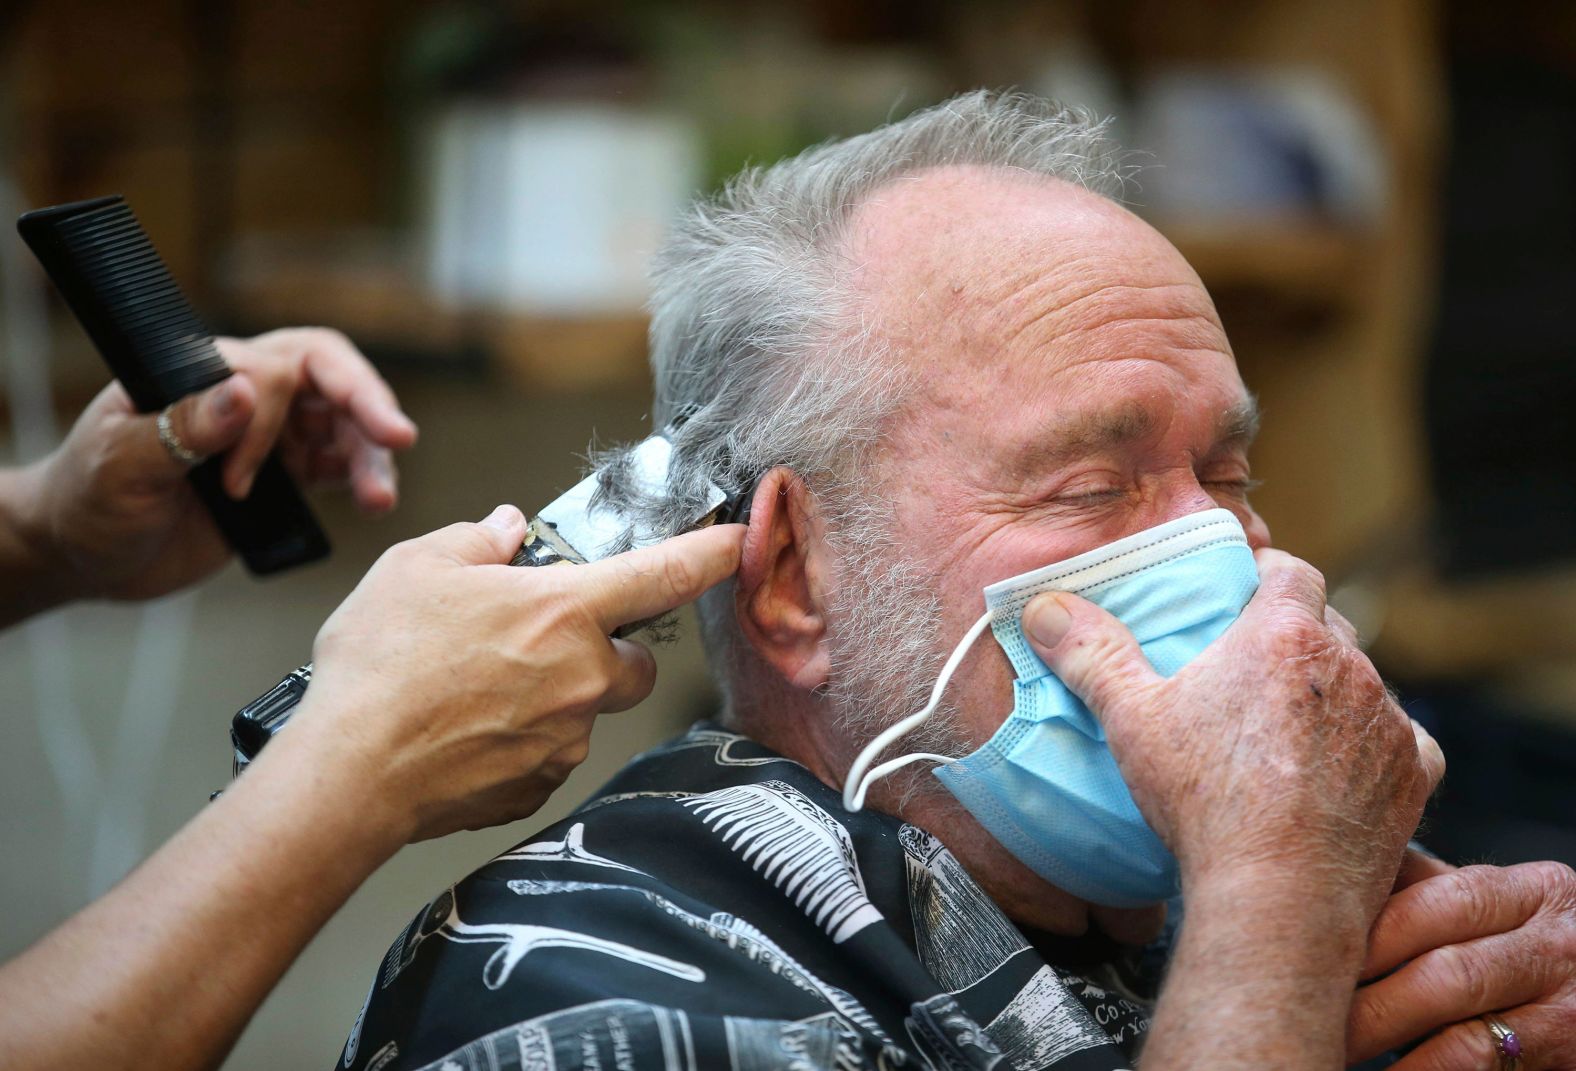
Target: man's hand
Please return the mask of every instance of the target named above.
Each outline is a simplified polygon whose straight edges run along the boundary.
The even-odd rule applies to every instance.
[[[1426,1038],[1394,1067],[1403,1071],[1474,1071],[1495,1066],[1495,1039],[1478,1016],[1496,1012],[1518,1036],[1523,1049],[1522,1067],[1528,1070],[1576,1067],[1576,874],[1563,864],[1544,862],[1507,867],[1473,866],[1455,870],[1437,862],[1414,870],[1415,881],[1391,895],[1373,927],[1363,977],[1376,980],[1357,991],[1348,1028],[1348,1059],[1353,1063]]]
[[[317,635],[312,685],[290,725],[262,754],[257,762],[310,762],[357,793],[371,821],[383,820],[400,842],[511,821],[534,812],[586,756],[592,725],[598,713],[626,710],[646,697],[655,681],[651,652],[638,643],[609,637],[618,626],[654,617],[691,601],[737,570],[744,528],[735,524],[711,528],[591,564],[526,568],[507,565],[525,536],[526,522],[519,510],[503,505],[481,524],[458,524],[389,549]]]
[[[171,456],[159,441],[155,414],[136,413],[120,384],[112,383],[85,409],[59,450],[28,470],[22,495],[35,562],[30,582],[49,589],[50,603],[81,597],[149,598],[177,590],[217,570],[231,554],[186,479],[187,465]],[[248,341],[219,338],[218,347],[237,375],[172,407],[171,426],[180,443],[202,457],[226,452],[222,484],[233,497],[244,498],[269,451],[276,446],[298,477],[314,482],[348,480],[357,503],[369,513],[390,510],[398,497],[390,451],[411,446],[417,431],[375,369],[343,335],[327,329],[303,328],[275,331]]]
[[[1092,708],[1105,728],[1109,745],[1143,815],[1182,863],[1185,889],[1213,878],[1281,872],[1294,875],[1310,895],[1357,892],[1370,919],[1393,884],[1405,846],[1445,765],[1438,747],[1393,701],[1372,665],[1357,648],[1349,626],[1326,606],[1322,578],[1311,567],[1277,550],[1256,551],[1262,584],[1252,601],[1224,636],[1169,681],[1157,676],[1124,626],[1093,604],[1066,594],[1041,595],[1025,609],[1024,627],[1051,670]]]
[[[1024,628],[1043,660],[1100,718],[1113,754],[1142,814],[1181,861],[1187,913],[1145,1048],[1146,1067],[1307,1068],[1336,1066],[1346,1050],[1346,1020],[1368,930],[1397,875],[1406,842],[1445,766],[1439,748],[1391,699],[1346,622],[1326,608],[1322,578],[1310,567],[1280,552],[1259,550],[1260,588],[1236,622],[1198,658],[1169,680],[1158,677],[1125,627],[1094,604],[1063,594],[1040,595],[1025,608]]]

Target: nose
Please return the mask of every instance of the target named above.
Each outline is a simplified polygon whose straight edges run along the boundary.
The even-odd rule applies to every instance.
[[[1156,523],[1173,520],[1196,513],[1223,507],[1221,503],[1217,502],[1190,472],[1184,479],[1179,480],[1162,507],[1160,520]]]
[[[1163,505],[1158,523],[1217,508],[1229,509],[1241,523],[1251,548],[1255,550],[1272,546],[1271,533],[1264,519],[1243,499],[1233,497],[1217,499],[1191,473],[1179,482]]]

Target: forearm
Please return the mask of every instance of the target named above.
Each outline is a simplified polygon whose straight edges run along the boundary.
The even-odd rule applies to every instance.
[[[404,842],[404,832],[384,817],[376,799],[358,799],[344,790],[345,781],[324,764],[317,742],[293,730],[280,736],[243,778],[117,887],[0,970],[0,1066],[108,1069],[126,1067],[199,1068],[216,1066],[289,964],[360,883]]]
[[[1221,883],[1189,894],[1181,934],[1144,1051],[1144,1071],[1199,1067],[1222,1069],[1303,1069],[1344,1067],[1347,1014],[1361,965],[1369,920],[1359,897],[1325,894],[1278,878],[1270,883],[1249,881]]]
[[[67,601],[67,578],[62,575],[58,564],[47,551],[47,538],[37,520],[41,473],[37,464],[26,468],[0,468],[0,628],[8,627],[32,615]]]

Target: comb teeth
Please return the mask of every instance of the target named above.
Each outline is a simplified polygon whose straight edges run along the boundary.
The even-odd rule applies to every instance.
[[[226,378],[231,372],[128,205],[117,198],[42,212],[23,225],[23,232],[139,409],[150,412]]]
[[[225,379],[231,372],[123,198],[115,196],[26,212],[17,222],[18,229],[137,408],[148,413]],[[246,497],[236,500],[222,486],[222,459],[213,456],[192,467],[186,475],[222,535],[256,575],[270,574],[329,554],[329,543],[275,451],[264,460]]]

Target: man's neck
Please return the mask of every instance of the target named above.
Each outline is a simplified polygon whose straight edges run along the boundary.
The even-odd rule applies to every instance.
[[[867,805],[870,809],[892,815],[937,837],[996,904],[1018,925],[1072,937],[1086,932],[1090,919],[1090,905],[1038,877],[1008,852],[924,770],[913,769],[872,786]],[[805,766],[827,785],[840,791],[859,746],[837,731],[832,714],[823,704],[809,706],[784,695],[764,696],[756,692],[752,705],[732,712],[728,723],[759,743]],[[1121,940],[1143,936],[1129,926],[1104,927]]]
[[[843,748],[838,739],[825,731],[824,720],[814,711],[799,710],[797,705],[779,696],[780,703],[760,702],[764,697],[756,696],[756,701],[747,707],[730,711],[724,720],[726,725],[768,748],[803,765],[825,783],[840,790],[848,764],[843,757]]]

